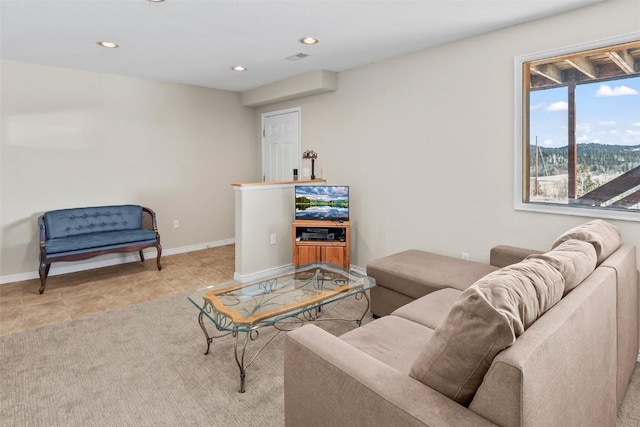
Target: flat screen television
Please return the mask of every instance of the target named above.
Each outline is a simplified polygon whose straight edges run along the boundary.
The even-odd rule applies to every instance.
[[[295,188],[295,220],[302,220],[349,221],[349,186],[308,185],[297,185]]]

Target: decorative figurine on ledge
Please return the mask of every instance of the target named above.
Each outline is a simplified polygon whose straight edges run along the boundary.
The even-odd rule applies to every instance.
[[[311,159],[311,166],[312,164],[311,173],[311,180],[315,179],[314,163],[317,158],[317,153],[312,150],[308,150],[303,153],[303,159]]]

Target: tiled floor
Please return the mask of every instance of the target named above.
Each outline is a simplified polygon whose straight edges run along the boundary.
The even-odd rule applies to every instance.
[[[228,245],[204,250],[162,257],[162,271],[157,271],[155,258],[147,259],[144,263],[138,262],[48,277],[45,291],[42,295],[38,293],[39,279],[31,280],[0,285],[0,336],[40,326],[137,303],[167,295],[175,294],[232,279],[234,270],[235,245]]]

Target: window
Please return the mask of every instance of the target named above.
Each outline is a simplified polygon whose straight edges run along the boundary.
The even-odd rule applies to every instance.
[[[640,34],[579,48],[569,49],[516,58],[516,94],[516,208],[520,209],[636,220],[640,221]]]

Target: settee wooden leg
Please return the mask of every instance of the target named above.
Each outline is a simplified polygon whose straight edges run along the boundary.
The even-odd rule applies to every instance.
[[[162,249],[161,245],[158,245],[156,246],[157,250],[157,269],[160,270],[162,269],[161,262],[161,257]]]
[[[48,275],[50,267],[50,264],[42,263],[41,262],[39,269],[39,274],[41,285],[39,289],[39,294],[43,294],[46,284],[46,279]]]
[[[139,253],[141,262],[144,262],[145,260],[144,255],[142,250],[140,250]]]

